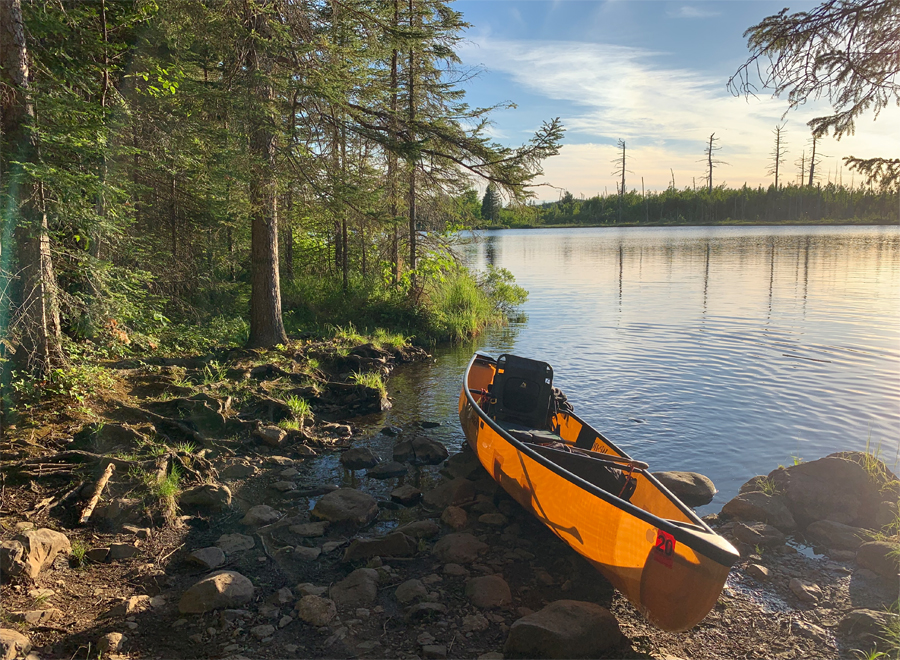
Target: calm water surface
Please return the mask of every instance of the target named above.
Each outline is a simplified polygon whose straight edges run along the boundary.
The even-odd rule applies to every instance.
[[[463,248],[468,261],[479,269],[491,264],[509,269],[530,294],[520,319],[486,334],[473,344],[435,351],[435,363],[399,371],[388,384],[396,409],[374,422],[408,426],[421,419],[443,423],[434,433],[453,447],[463,441],[455,411],[464,368],[475,349],[495,356],[507,352],[548,361],[555,369],[555,382],[568,396],[577,413],[634,457],[649,462],[652,470],[692,470],[712,477],[720,492],[706,511],[718,510],[748,478],[794,462],[793,455],[809,461],[836,451],[880,446],[887,463],[896,464],[900,434],[900,227],[725,227],[719,228],[592,228],[576,230],[512,230],[483,233]],[[375,451],[389,459],[391,441],[383,436],[372,436]]]

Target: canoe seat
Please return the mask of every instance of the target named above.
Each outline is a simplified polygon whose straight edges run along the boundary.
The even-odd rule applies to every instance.
[[[546,429],[552,393],[553,370],[549,364],[509,354],[503,354],[496,361],[497,370],[490,388],[491,413],[496,421],[518,424],[530,429]]]

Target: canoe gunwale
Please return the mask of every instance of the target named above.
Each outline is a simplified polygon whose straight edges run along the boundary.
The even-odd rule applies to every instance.
[[[554,473],[589,493],[641,520],[672,535],[675,539],[726,568],[733,566],[740,558],[739,554],[698,536],[690,530],[667,519],[661,518],[621,499],[561,467],[532,449],[525,443],[514,438],[487,414],[477,403],[468,385],[470,369],[478,360],[495,365],[495,360],[488,356],[476,353],[470,361],[463,378],[462,390],[468,402],[476,412],[479,418],[515,449]],[[650,473],[644,470],[640,470],[647,480],[662,492],[706,534],[713,535],[717,540],[721,538],[701,519],[666,488]],[[569,414],[584,425],[589,426],[580,418],[569,412]]]

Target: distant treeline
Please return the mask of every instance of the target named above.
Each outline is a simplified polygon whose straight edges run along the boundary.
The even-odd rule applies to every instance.
[[[501,209],[494,225],[513,227],[563,225],[680,225],[746,223],[811,223],[856,222],[889,223],[900,221],[900,198],[897,191],[879,191],[862,188],[852,188],[830,183],[826,185],[808,186],[788,185],[777,189],[773,186],[753,188],[746,186],[737,189],[720,187],[712,189],[669,189],[659,192],[647,192],[644,196],[636,190],[620,195],[597,196],[580,200],[567,191],[559,201],[518,208],[512,206]]]

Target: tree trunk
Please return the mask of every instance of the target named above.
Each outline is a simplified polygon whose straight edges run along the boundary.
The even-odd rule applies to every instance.
[[[278,252],[276,177],[275,171],[276,139],[271,105],[274,100],[274,91],[271,84],[266,80],[271,68],[263,46],[251,39],[247,52],[246,64],[250,79],[256,80],[251,105],[250,153],[252,160],[249,190],[251,222],[251,307],[250,332],[247,346],[251,348],[270,347],[287,342],[281,310]],[[269,32],[266,15],[261,11],[248,17],[248,32],[265,37]]]
[[[1,0],[0,8],[0,81],[5,89],[0,107],[0,128],[2,132],[2,145],[0,149],[0,186],[5,197],[9,200],[7,222],[13,226],[20,284],[15,301],[17,308],[15,333],[21,343],[17,353],[19,365],[36,374],[46,374],[55,365],[63,361],[56,283],[50,249],[48,222],[44,207],[42,184],[30,179],[19,165],[13,165],[14,161],[21,163],[33,162],[38,159],[38,148],[35,136],[31,129],[36,117],[30,95],[27,50],[20,0]]]
[[[409,270],[415,271],[417,265],[416,256],[417,249],[416,214],[416,161],[414,156],[410,162],[409,175],[409,193],[408,197],[409,215]],[[408,107],[409,137],[410,141],[415,141],[416,137],[414,126],[415,116],[415,50],[410,47],[409,56],[408,87]],[[415,26],[414,13],[414,0],[409,0],[409,8],[410,14],[409,21],[411,29]],[[413,272],[413,288],[415,288],[415,276]]]
[[[285,211],[282,215],[282,219],[283,233],[285,245],[284,252],[285,269],[288,279],[292,280],[294,276],[294,248],[292,218],[293,220],[293,206],[292,189],[289,188],[285,197]]]
[[[398,160],[396,154],[392,149],[388,156],[389,213],[391,217],[392,237],[391,254],[393,285],[399,286],[400,269],[399,244],[400,240],[400,229],[397,219],[397,169]],[[396,114],[398,110],[398,68],[399,52],[395,47],[392,52],[390,81],[391,89],[391,138],[396,141],[398,137]],[[394,14],[394,27],[399,27],[399,5],[398,0],[393,0]]]

